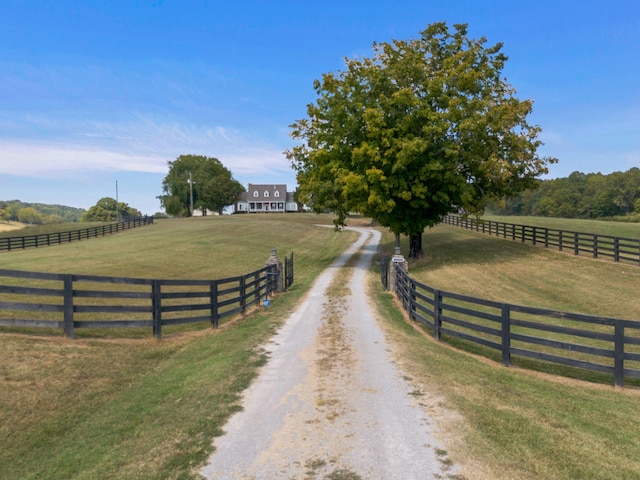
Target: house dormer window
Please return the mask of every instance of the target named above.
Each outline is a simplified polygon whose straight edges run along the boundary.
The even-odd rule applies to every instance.
[[[254,191],[253,194],[254,197],[258,197],[259,195],[258,191]]]
[[[274,197],[279,197],[279,191],[276,190],[274,194]]]
[[[265,190],[264,195],[265,199],[267,197],[269,197],[269,191]]]

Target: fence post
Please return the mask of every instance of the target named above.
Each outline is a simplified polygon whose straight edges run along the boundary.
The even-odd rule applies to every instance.
[[[501,314],[502,332],[502,362],[504,366],[510,366],[510,306],[507,304],[502,304]]]
[[[593,258],[598,258],[598,237],[597,235],[593,235]]]
[[[65,274],[63,278],[64,285],[63,289],[64,293],[64,333],[67,338],[74,338],[74,316],[73,293],[73,274]]]
[[[576,231],[574,234],[574,253],[577,257],[579,254],[579,235]]]
[[[434,338],[439,342],[441,338],[441,326],[442,322],[441,313],[442,313],[441,302],[442,298],[439,290],[434,290],[433,320],[434,330]]]
[[[620,387],[624,386],[624,347],[625,341],[624,320],[615,320],[614,345],[614,385]]]
[[[563,250],[563,231],[561,230],[559,230],[558,240],[559,246],[559,251],[562,252]]]
[[[214,280],[210,282],[210,296],[211,316],[212,328],[218,328],[218,304],[217,300],[218,294],[218,282]]]
[[[245,295],[246,297],[245,275],[244,275],[240,277],[240,305],[241,313],[245,315],[246,307],[246,300]]]
[[[619,238],[615,236],[614,241],[614,261],[619,263],[620,259],[619,242]]]
[[[545,248],[548,248],[549,246],[549,229],[547,228],[544,229],[545,235]]]
[[[161,287],[160,280],[152,280],[152,301],[153,323],[153,333],[156,338],[161,339],[162,318],[161,295]]]

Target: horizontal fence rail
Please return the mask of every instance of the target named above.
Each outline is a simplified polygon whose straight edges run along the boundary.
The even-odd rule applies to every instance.
[[[480,345],[498,351],[505,366],[511,365],[511,355],[520,356],[612,375],[616,386],[623,386],[625,378],[640,378],[640,321],[599,317],[500,303],[434,289],[411,278],[408,273],[396,265],[396,295],[411,319],[431,328],[435,339],[440,340],[443,335]]]
[[[153,224],[153,217],[145,216],[105,225],[70,231],[33,235],[0,238],[0,251],[5,251],[20,250],[28,248],[35,248],[60,244],[103,236],[112,234],[126,230],[143,226]]]
[[[640,265],[640,239],[634,239],[587,233],[560,230],[543,227],[530,226],[485,220],[478,220],[471,218],[464,218],[458,215],[448,215],[443,218],[443,223],[479,232],[548,248],[555,248],[560,251],[569,252],[575,255],[588,255],[594,258],[609,258],[616,262],[630,262]]]
[[[209,322],[216,329],[221,319],[243,313],[277,290],[280,274],[276,265],[269,265],[250,273],[235,277],[213,280],[161,280],[29,272],[0,269],[0,327],[59,328],[64,330],[64,335],[72,339],[76,328],[111,328],[134,327],[151,328],[155,337],[160,338],[163,326],[202,322]]]

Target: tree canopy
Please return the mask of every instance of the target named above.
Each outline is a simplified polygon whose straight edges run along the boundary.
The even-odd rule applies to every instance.
[[[614,217],[621,220],[640,221],[640,168],[634,167],[625,172],[613,172],[609,174],[573,172],[569,177],[541,180],[538,189],[524,191],[516,197],[489,206],[491,211],[498,214],[521,215],[593,219]]]
[[[421,254],[421,236],[425,228],[437,224],[443,216],[453,211],[481,212],[489,199],[514,195],[526,188],[534,188],[536,177],[547,172],[546,165],[556,159],[538,157],[537,150],[542,144],[538,138],[541,128],[527,123],[533,101],[517,99],[514,88],[501,76],[507,57],[501,52],[502,44],[486,47],[486,38],[468,39],[466,24],[457,24],[451,32],[445,22],[429,25],[417,39],[374,44],[372,58],[346,59],[345,70],[326,74],[313,83],[318,99],[307,107],[308,118],[298,120],[291,126],[293,139],[302,143],[285,152],[297,173],[300,197],[317,211],[332,210],[337,214],[336,225],[343,225],[347,214],[356,211],[371,217],[397,235],[409,235],[412,239],[410,257]]]
[[[103,197],[93,206],[82,215],[80,221],[115,221],[122,218],[137,217],[141,217],[141,212],[135,208],[129,207],[125,202],[118,202],[114,199],[110,197]]]
[[[238,198],[239,194],[245,190],[243,186],[233,178],[232,174],[218,159],[210,157],[193,155],[181,155],[174,161],[168,162],[169,172],[163,181],[163,190],[164,194],[159,198],[168,215],[185,216],[193,215],[191,204],[193,198],[193,210],[200,209],[204,214],[207,210],[221,212],[224,207],[233,204]]]

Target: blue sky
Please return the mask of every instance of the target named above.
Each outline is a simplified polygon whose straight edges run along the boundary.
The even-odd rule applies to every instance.
[[[167,163],[186,153],[217,157],[241,183],[284,183],[295,189],[295,176],[282,152],[292,145],[288,125],[305,116],[307,104],[314,101],[313,80],[343,67],[345,57],[372,55],[371,43],[416,37],[430,22],[468,23],[471,38],[487,37],[487,46],[501,41],[509,58],[504,73],[520,97],[535,100],[531,122],[542,126],[543,154],[561,160],[550,168],[550,177],[563,177],[577,170],[587,173],[621,171],[640,165],[640,8],[636,0],[537,1],[397,0],[342,1],[84,0],[3,0],[0,9],[0,200],[55,203],[88,209],[104,196],[115,197],[117,181],[119,200],[150,215],[160,210],[161,183],[168,170]]]

